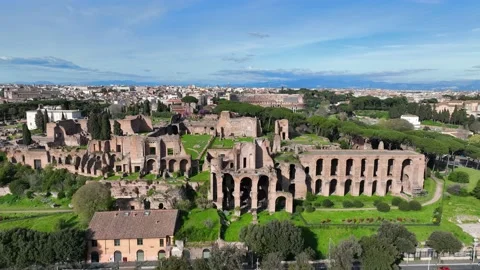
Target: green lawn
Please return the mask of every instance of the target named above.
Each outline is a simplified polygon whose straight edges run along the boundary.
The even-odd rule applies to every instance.
[[[49,197],[50,198],[36,197],[32,199],[22,197],[18,197],[10,194],[0,197],[0,210],[24,210],[47,209],[52,209],[51,204],[55,203],[61,206],[59,208],[65,209],[63,208],[68,208],[68,204],[70,203],[70,200],[65,198],[60,200],[55,198]]]
[[[294,143],[308,145],[326,145],[330,144],[330,141],[326,138],[318,136],[314,134],[306,134],[296,137],[289,141],[287,142],[289,143],[293,142]]]
[[[388,111],[376,110],[356,110],[354,113],[358,116],[363,116],[373,118],[382,118],[387,119],[389,118],[389,114]]]
[[[202,150],[206,148],[209,140],[210,140],[211,136],[209,135],[192,135],[188,134],[182,136],[181,139],[183,145],[186,150],[186,152],[192,156],[192,159],[198,159],[199,155],[202,151]]]
[[[220,224],[220,219],[216,209],[209,209],[205,210],[195,209],[190,211],[183,219],[183,225],[177,233],[176,238],[182,239],[187,238],[191,242],[196,242],[213,241],[217,239],[219,235],[221,225]]]
[[[423,125],[432,126],[444,127],[451,128],[459,128],[459,125],[448,124],[444,124],[444,123],[431,120],[423,120],[425,121],[421,121],[422,126]]]
[[[200,172],[196,175],[191,177],[189,180],[189,181],[194,182],[205,182],[209,181],[210,177],[210,171],[203,171],[201,172]]]
[[[239,241],[239,234],[242,228],[247,226],[252,223],[253,218],[251,214],[247,213],[242,215],[239,219],[231,223],[227,228],[224,236],[226,241]],[[291,215],[288,213],[283,211],[281,212],[277,212],[271,215],[267,211],[263,211],[258,213],[257,217],[260,224],[266,223],[273,220],[286,220],[291,219]]]
[[[26,214],[0,214],[0,216],[6,216],[9,218],[0,222],[0,230],[6,230],[16,228],[24,228],[36,230],[44,232],[50,232],[54,231],[57,223],[62,219],[67,223],[67,225],[72,227],[79,226],[78,223],[77,216],[73,213],[54,213],[50,214],[38,214],[34,215]]]
[[[426,196],[420,196],[413,198],[421,203],[422,203],[426,202],[432,199],[435,193],[436,187],[436,183],[433,179],[429,178],[426,178],[424,181],[424,190],[426,190],[428,192]]]
[[[135,172],[130,174],[123,179],[127,180],[136,180],[140,179],[140,174],[139,172]]]
[[[233,148],[234,144],[238,142],[253,142],[253,138],[249,137],[242,137],[234,139],[225,139],[221,140],[217,137],[216,137],[213,142],[211,148]]]
[[[478,170],[471,168],[461,167],[457,167],[459,168],[455,168],[454,171],[460,171],[465,172],[469,174],[469,182],[467,186],[467,190],[470,192],[471,191],[475,188],[477,182],[479,181],[480,177],[480,170]],[[448,180],[447,180],[447,185],[448,185],[459,184]]]
[[[348,201],[359,200],[364,203],[364,208],[372,208],[376,207],[373,204],[376,200],[380,200],[389,204],[391,204],[391,201],[394,196],[388,195],[383,197],[377,196],[369,196],[363,195],[357,196],[347,195],[345,196],[327,196],[329,197],[321,196],[316,196],[316,198],[315,202],[321,202],[326,199],[327,199],[331,200],[334,204],[333,208],[343,208],[342,203],[344,201]]]
[[[142,179],[147,180],[155,180],[157,179],[156,174],[149,173],[142,177]]]

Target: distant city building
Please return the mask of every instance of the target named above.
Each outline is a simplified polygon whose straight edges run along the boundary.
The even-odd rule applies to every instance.
[[[233,101],[237,101],[244,102],[265,107],[282,107],[290,109],[293,111],[304,109],[305,104],[304,103],[303,94],[243,94],[239,95],[235,94],[231,94],[228,96],[227,94],[228,99]]]
[[[63,116],[66,120],[74,119],[78,119],[82,118],[81,112],[78,110],[64,110],[50,109],[45,109],[40,109],[43,114],[45,110],[47,110],[48,117],[50,122],[55,122],[61,120]],[[26,111],[27,125],[30,130],[36,129],[38,128],[35,122],[35,117],[37,113],[37,110]]]
[[[405,115],[401,115],[401,119],[405,120],[412,124],[415,130],[416,129],[420,129],[420,126],[421,124],[419,120],[419,117],[415,115],[407,114]]]
[[[440,112],[446,109],[447,110],[452,114],[455,109],[459,110],[461,109],[465,109],[467,115],[472,115],[476,117],[480,117],[480,100],[470,100],[466,101],[458,100],[454,100],[450,101],[443,102],[436,104],[435,108],[437,112]]]

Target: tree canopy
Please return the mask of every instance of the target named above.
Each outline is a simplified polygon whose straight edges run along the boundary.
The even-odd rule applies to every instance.
[[[358,241],[353,237],[350,238],[341,242],[336,246],[332,249],[331,254],[332,263],[331,268],[333,270],[351,270],[352,266],[356,259],[361,257],[362,252],[362,248]]]
[[[182,98],[181,101],[185,103],[198,103],[198,99],[192,96],[186,96]]]
[[[361,263],[364,269],[398,269],[396,262],[399,255],[397,250],[386,238],[375,235],[367,236],[362,238],[360,242],[362,249],[361,259]]]
[[[80,220],[85,224],[89,222],[93,216],[95,212],[108,210],[111,206],[113,201],[110,194],[110,189],[104,185],[100,183],[96,182],[92,182],[85,185],[78,189],[73,196],[72,201],[73,208],[75,213],[79,216]]]
[[[30,131],[25,123],[22,125],[22,129],[23,143],[24,145],[28,145],[32,144],[31,132]]]
[[[444,253],[454,253],[460,251],[463,245],[462,244],[451,232],[439,231],[435,231],[433,232],[432,232],[428,239],[426,243],[429,247],[433,248],[436,252],[441,254]]]

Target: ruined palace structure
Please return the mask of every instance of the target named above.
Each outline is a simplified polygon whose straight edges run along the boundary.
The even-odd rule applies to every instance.
[[[7,156],[12,163],[20,163],[29,165],[33,168],[43,168],[50,163],[59,168],[64,168],[73,173],[89,176],[100,176],[112,171],[123,173],[131,173],[135,172],[160,174],[164,175],[169,173],[178,172],[189,175],[191,166],[191,156],[187,154],[181,142],[178,127],[174,126],[163,127],[153,131],[150,119],[142,116],[131,116],[119,121],[124,134],[132,134],[125,136],[114,136],[109,140],[89,140],[89,135],[86,131],[86,121],[65,120],[47,124],[47,137],[41,137],[41,145],[37,147],[30,147],[20,146],[5,148]],[[148,132],[144,135],[134,134]],[[87,147],[79,147],[84,144]]]
[[[270,212],[277,211],[279,206],[286,209],[289,213],[293,211],[293,199],[305,199],[307,192],[323,196],[328,196],[332,195],[343,196],[347,194],[358,196],[363,194],[369,196],[373,195],[384,196],[389,192],[395,195],[402,193],[412,194],[414,190],[423,188],[425,164],[424,156],[413,151],[393,150],[384,150],[381,142],[379,149],[370,149],[366,144],[363,150],[343,150],[339,149],[319,150],[312,146],[309,150],[292,156],[297,157],[288,161],[275,160],[273,156],[283,151],[278,141],[289,139],[287,120],[276,121],[274,144],[271,150],[269,141],[258,137],[253,143],[244,142],[236,144],[233,149],[209,149],[204,167],[211,170],[209,198],[220,209],[234,209],[239,212],[266,209]]]

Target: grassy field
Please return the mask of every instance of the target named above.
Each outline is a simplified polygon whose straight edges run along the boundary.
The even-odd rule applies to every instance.
[[[431,120],[423,120],[425,121],[421,121],[422,126],[423,125],[432,126],[444,127],[451,128],[459,128],[459,125],[448,124],[444,124],[444,123]]]
[[[225,139],[221,140],[217,137],[216,137],[213,142],[211,147],[214,148],[233,148],[234,144],[238,142],[253,142],[253,138],[249,137],[242,137],[234,139]]]
[[[201,172],[200,172],[196,175],[191,177],[189,180],[189,181],[194,182],[205,182],[209,181],[210,177],[210,171],[203,171]]]
[[[221,225],[220,224],[220,219],[216,209],[210,209],[206,210],[194,209],[187,215],[183,219],[183,224],[179,231],[177,232],[176,236],[181,238],[186,237],[191,242],[196,242],[213,241],[217,239],[219,235]]]
[[[388,111],[376,110],[357,110],[354,112],[357,116],[361,116],[373,118],[382,118],[387,119],[389,118],[389,114]]]
[[[211,136],[209,135],[192,135],[186,134],[188,135],[183,135],[181,138],[182,143],[188,154],[192,155],[192,159],[198,159],[200,154],[205,147],[206,149],[209,139],[210,141]]]
[[[51,214],[0,214],[0,216],[9,218],[0,222],[0,230],[6,230],[16,228],[24,228],[36,230],[44,232],[50,232],[54,231],[57,224],[60,220],[64,220],[69,227],[79,226],[78,223],[77,216],[73,213],[53,213]]]
[[[372,208],[374,207],[373,203],[377,200],[380,200],[389,204],[391,204],[391,201],[394,196],[392,196],[388,195],[383,197],[377,196],[369,196],[363,195],[357,196],[348,195],[344,196],[327,196],[329,197],[321,196],[316,196],[316,198],[315,202],[321,202],[326,199],[327,199],[331,200],[334,204],[333,208],[343,208],[342,203],[344,201],[348,201],[359,200],[364,203],[364,208]]]
[[[287,142],[297,143],[295,144],[314,145],[326,145],[330,144],[330,141],[326,138],[318,136],[314,134],[306,134],[296,137],[289,141]]]
[[[229,241],[239,241],[239,234],[242,228],[247,226],[252,223],[253,218],[251,214],[247,213],[242,215],[239,219],[235,221],[230,223],[225,232],[224,240]],[[291,215],[288,213],[283,211],[281,212],[277,212],[271,215],[267,211],[263,211],[257,214],[257,219],[260,224],[266,223],[273,220],[286,220],[291,219]]]
[[[432,199],[435,193],[436,187],[436,183],[433,179],[429,178],[426,178],[424,181],[424,190],[426,190],[428,192],[426,196],[420,196],[413,198],[421,203],[422,203],[426,202]]]
[[[55,198],[50,197],[48,198],[36,197],[32,199],[27,198],[23,197],[21,198],[10,194],[0,197],[0,210],[24,210],[29,209],[27,210],[44,209],[52,209],[51,204],[55,203],[59,205],[63,209],[68,208],[68,204],[70,203],[70,200],[65,198],[60,200]]]
[[[469,174],[469,181],[468,185],[466,185],[469,192],[473,190],[475,187],[480,178],[480,170],[472,169],[474,168],[458,167],[460,168],[455,168],[454,172],[455,171],[460,171],[465,172]],[[448,180],[446,180],[447,185],[459,184]]]

